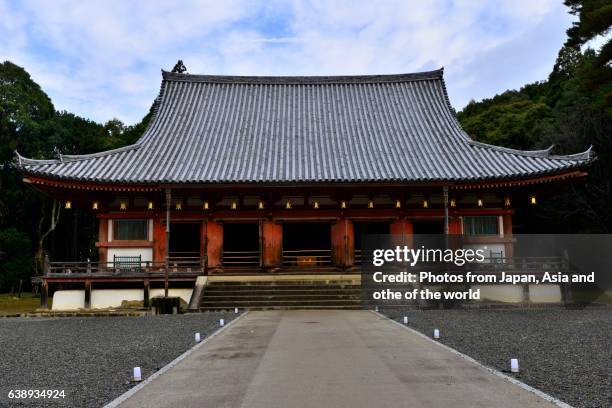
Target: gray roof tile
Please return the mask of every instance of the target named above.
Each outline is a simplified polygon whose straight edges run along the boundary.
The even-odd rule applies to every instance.
[[[34,160],[17,156],[17,166],[27,173],[49,177],[95,182],[128,183],[233,183],[352,182],[470,181],[517,178],[556,173],[583,166],[592,159],[591,151],[569,156],[551,156],[550,150],[522,151],[492,146],[472,141],[459,125],[450,107],[441,70],[421,73],[396,75],[327,77],[249,77],[192,75],[163,72],[163,79],[153,118],[148,128],[136,144],[109,151],[86,155],[63,155],[57,160]]]

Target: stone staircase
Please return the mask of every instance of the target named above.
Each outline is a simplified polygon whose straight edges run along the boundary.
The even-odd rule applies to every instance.
[[[361,287],[359,278],[344,278],[318,279],[309,278],[297,279],[289,279],[251,280],[247,278],[237,281],[214,281],[208,282],[201,295],[199,304],[200,310],[227,310],[237,307],[242,309],[358,309],[362,306],[360,301]]]

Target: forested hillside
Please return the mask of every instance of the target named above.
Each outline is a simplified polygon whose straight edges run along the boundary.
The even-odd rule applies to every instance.
[[[588,179],[540,203],[535,210],[523,212],[518,222],[519,232],[612,232],[612,199],[611,195],[612,155],[612,47],[609,39],[598,51],[584,47],[590,39],[611,33],[612,8],[607,1],[596,0],[592,1],[565,0],[565,4],[579,19],[568,31],[568,37],[547,80],[511,90],[479,102],[472,102],[456,115],[465,129],[476,140],[503,146],[524,149],[536,149],[555,144],[557,153],[573,153],[583,151],[592,144],[599,159],[590,167]],[[55,109],[51,100],[23,68],[8,61],[0,64],[0,205],[0,293],[16,288],[20,279],[27,285],[30,276],[40,272],[41,249],[48,251],[53,259],[63,260],[97,258],[95,246],[96,224],[92,214],[78,210],[64,211],[57,204],[54,210],[59,211],[59,221],[56,228],[52,228],[53,201],[22,183],[19,176],[10,165],[15,148],[24,156],[35,158],[52,158],[55,148],[66,154],[81,154],[105,150],[133,143],[141,135],[149,120],[151,112],[136,126],[126,126],[116,119],[101,124]]]
[[[126,126],[115,118],[102,125],[64,111],[56,111],[52,102],[39,85],[35,83],[25,69],[7,61],[0,64],[0,173],[0,293],[16,288],[20,278],[27,287],[29,276],[40,271],[40,262],[35,262],[35,255],[42,247],[58,259],[94,258],[97,256],[94,244],[96,233],[96,224],[92,214],[78,210],[67,212],[56,206],[60,216],[55,230],[51,230],[52,200],[22,183],[21,178],[10,165],[15,149],[28,158],[53,158],[56,150],[66,154],[82,154],[115,148],[135,142],[146,127],[150,113],[136,126]]]
[[[600,233],[612,233],[612,70],[611,66],[612,48],[609,37],[612,20],[612,5],[606,1],[589,1],[567,0],[564,2],[579,19],[568,31],[568,37],[547,80],[525,86],[518,90],[511,90],[482,101],[469,103],[457,116],[465,130],[475,139],[487,143],[521,149],[540,149],[555,145],[555,153],[566,154],[580,152],[592,145],[598,159],[590,168],[587,180],[557,194],[552,200],[542,202],[536,210],[520,213],[524,218],[518,222],[521,232]],[[607,35],[608,39],[598,51],[584,46],[594,38]]]

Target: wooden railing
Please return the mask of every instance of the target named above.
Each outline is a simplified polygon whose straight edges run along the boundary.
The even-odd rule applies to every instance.
[[[283,266],[300,266],[307,267],[331,265],[331,250],[302,249],[304,250],[283,250],[282,255],[282,260]]]
[[[224,251],[222,261],[223,266],[234,267],[260,266],[260,251],[256,251]]]
[[[166,262],[141,261],[139,265],[132,265],[128,266],[124,263],[108,262],[91,262],[83,261],[81,262],[50,262],[46,263],[44,274],[46,276],[85,275],[137,276],[144,275],[161,275],[165,274],[166,268]],[[206,273],[206,264],[198,262],[197,264],[190,260],[174,260],[169,263],[168,273],[173,274],[191,274],[198,275]]]

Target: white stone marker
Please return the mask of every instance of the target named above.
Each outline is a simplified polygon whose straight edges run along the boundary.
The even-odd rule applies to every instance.
[[[404,324],[408,324],[408,317],[406,316],[403,317],[403,322]]]
[[[195,342],[199,342],[201,341],[201,337],[200,333],[195,333]]]
[[[509,370],[513,373],[518,373],[519,371],[519,364],[518,359],[514,358],[513,357],[510,361],[511,370]]]
[[[219,323],[222,328],[225,324],[225,323],[224,319],[220,319],[219,322]]]
[[[239,309],[236,307],[234,310],[235,314],[238,314],[239,313]]]
[[[141,368],[139,367],[134,367],[133,370],[133,381],[134,381],[138,382],[142,380],[141,375]]]
[[[440,333],[439,329],[434,329],[434,331],[433,335],[434,339],[439,339],[440,337]]]
[[[379,312],[379,307],[377,306],[375,306],[375,311],[378,312]]]
[[[172,314],[174,315],[178,314],[178,308],[175,306],[173,306],[172,310]]]

